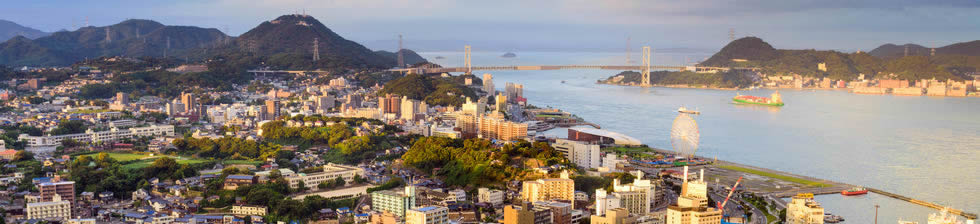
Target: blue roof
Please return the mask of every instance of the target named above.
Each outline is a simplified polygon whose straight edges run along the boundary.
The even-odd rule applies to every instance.
[[[369,214],[363,213],[361,214],[357,214],[354,216],[359,217],[365,217],[369,216]]]
[[[249,180],[253,179],[253,176],[245,175],[230,175],[226,177],[230,179],[242,179]]]
[[[429,207],[424,207],[416,209],[419,211],[423,211],[424,212],[433,210],[438,208],[440,207],[432,206],[427,206]]]

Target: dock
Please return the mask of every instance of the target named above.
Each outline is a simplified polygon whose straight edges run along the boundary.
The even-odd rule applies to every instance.
[[[938,210],[947,209],[950,214],[959,215],[968,219],[977,219],[977,214],[965,212],[961,210],[942,206],[934,203],[924,201],[911,198],[897,194],[889,192],[874,188],[866,187],[867,190],[874,193],[894,198],[900,200],[906,201],[911,203],[920,205]]]

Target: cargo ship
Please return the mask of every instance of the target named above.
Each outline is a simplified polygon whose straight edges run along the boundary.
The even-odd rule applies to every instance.
[[[841,194],[847,196],[860,195],[869,193],[868,192],[868,190],[862,187],[856,187],[858,188],[853,188],[846,190],[841,191]]]
[[[781,95],[776,91],[769,97],[771,98],[743,95],[736,94],[738,95],[732,98],[733,102],[737,103],[750,104],[764,105],[769,106],[785,106],[781,98]]]

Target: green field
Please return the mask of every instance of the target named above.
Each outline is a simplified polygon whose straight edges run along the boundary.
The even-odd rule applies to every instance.
[[[139,169],[147,167],[153,163],[156,157],[153,157],[148,159],[128,164],[121,166],[125,169]],[[178,164],[194,164],[207,162],[209,160],[199,159],[192,159],[182,158],[170,157],[176,159]]]
[[[601,151],[606,152],[614,152],[618,155],[628,155],[632,157],[641,158],[653,158],[655,157],[653,149],[646,147],[608,147],[606,148],[602,148]]]
[[[126,153],[108,152],[109,156],[117,161],[122,162],[137,160],[143,159],[149,157],[148,155],[137,154],[133,153]],[[98,156],[99,152],[92,152],[94,153],[83,154],[94,158],[94,157]]]
[[[771,178],[805,185],[815,187],[829,187],[833,185],[831,185],[815,181],[808,180],[801,178],[782,175],[753,169],[735,166],[725,165],[718,165],[717,167],[719,168],[748,173]]]

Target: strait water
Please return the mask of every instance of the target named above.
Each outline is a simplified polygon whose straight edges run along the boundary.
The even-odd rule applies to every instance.
[[[530,104],[558,108],[575,114],[608,130],[632,136],[653,147],[670,149],[670,129],[678,107],[696,108],[703,113],[696,117],[701,135],[698,155],[842,182],[873,187],[923,200],[944,204],[971,212],[980,212],[980,134],[980,98],[926,97],[851,94],[845,91],[815,90],[780,90],[787,105],[781,108],[735,105],[729,102],[735,91],[698,89],[652,88],[600,85],[594,82],[620,72],[611,70],[551,70],[547,71],[491,71],[497,90],[502,90],[506,82],[524,84],[524,94]],[[878,195],[850,197],[827,195],[815,197],[828,212],[841,215],[850,223],[873,223],[875,203],[880,205],[879,223],[894,223],[899,219],[926,223],[927,216],[935,210]],[[507,65],[624,64],[625,56],[620,53],[517,52],[517,58],[500,58],[501,52],[473,52],[473,65]],[[703,53],[654,53],[654,65],[680,65],[710,56]],[[427,59],[443,66],[462,66],[462,52],[422,52]],[[744,95],[768,96],[773,90],[739,91]]]

